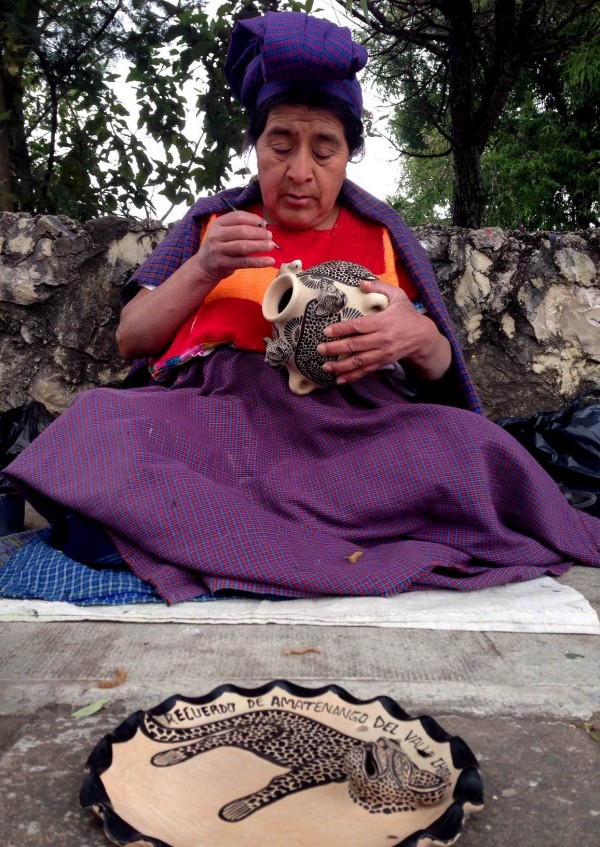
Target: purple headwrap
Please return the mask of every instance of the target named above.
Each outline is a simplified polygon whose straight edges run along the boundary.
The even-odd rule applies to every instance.
[[[224,67],[225,75],[234,95],[251,114],[265,100],[298,83],[310,83],[319,89],[346,102],[359,120],[362,113],[362,92],[356,74],[367,62],[367,50],[352,40],[350,29],[302,13],[292,12],[268,12],[263,16],[238,21],[233,30]]]

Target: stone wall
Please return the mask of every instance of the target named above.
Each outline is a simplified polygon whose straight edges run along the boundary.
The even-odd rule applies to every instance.
[[[41,402],[52,412],[63,411],[77,392],[88,388],[118,384],[129,370],[115,344],[115,333],[121,307],[120,288],[131,273],[158,244],[167,232],[159,223],[140,223],[116,217],[96,219],[82,227],[64,216],[39,216],[5,213],[0,215],[0,411],[20,405],[32,398]]]
[[[538,411],[560,408],[578,392],[600,385],[600,231],[574,233],[510,232],[489,228],[476,231],[441,227],[423,227],[414,230],[430,256],[444,297],[459,332],[471,372],[490,417],[495,418],[506,415],[527,416]]]
[[[490,416],[527,415],[539,410],[559,408],[579,391],[600,385],[600,234],[593,232],[571,234],[504,232],[498,229],[467,230],[438,227],[421,227],[414,231],[431,258],[446,301],[458,329],[474,379]],[[36,216],[5,213],[0,216],[0,411],[15,407],[32,398],[41,401],[53,412],[61,412],[79,391],[96,386],[118,385],[128,369],[113,341],[120,308],[120,286],[166,234],[165,228],[157,222],[137,222],[115,217],[102,218],[81,226],[62,216]]]

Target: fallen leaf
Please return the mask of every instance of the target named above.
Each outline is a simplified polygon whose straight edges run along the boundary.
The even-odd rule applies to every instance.
[[[304,655],[310,653],[316,653],[320,655],[321,651],[318,647],[310,646],[310,647],[295,649],[288,649],[284,650],[282,654],[283,656],[300,655]]]
[[[590,737],[593,741],[600,743],[600,727],[596,725],[589,722],[584,722],[583,727],[586,732]]]
[[[96,682],[97,687],[103,689],[107,689],[116,687],[122,684],[127,678],[127,672],[122,668],[117,668],[115,672],[114,678],[111,680],[100,680]]]
[[[90,716],[101,710],[106,704],[110,703],[112,698],[105,698],[96,701],[72,713],[70,717],[81,718]]]
[[[363,554],[363,551],[357,551],[345,557],[346,560],[353,564],[357,562]]]

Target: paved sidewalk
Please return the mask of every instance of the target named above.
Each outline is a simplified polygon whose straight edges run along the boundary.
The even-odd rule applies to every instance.
[[[134,710],[150,708],[175,693],[198,696],[227,681],[249,688],[280,677],[308,686],[336,683],[361,698],[386,694],[397,700],[410,714],[432,714],[445,729],[464,738],[479,759],[485,790],[486,808],[469,821],[459,844],[473,847],[600,847],[600,747],[583,728],[584,721],[600,722],[600,636],[449,632],[333,627],[159,625],[85,622],[62,623],[26,623],[0,624],[0,847],[103,847],[108,841],[95,817],[79,807],[78,796],[87,756],[96,743]],[[600,571],[575,567],[562,579],[583,593],[600,610]],[[72,710],[109,695],[113,700],[92,718],[71,718]],[[118,687],[102,691],[96,681],[113,678],[116,668],[126,669],[128,679]],[[284,655],[288,649],[312,646],[320,650],[302,655]]]

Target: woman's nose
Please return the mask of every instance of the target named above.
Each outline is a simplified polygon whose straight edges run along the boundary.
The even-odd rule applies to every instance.
[[[295,183],[300,184],[312,179],[313,175],[313,161],[311,151],[301,149],[296,151],[289,162],[288,169],[288,175]]]

